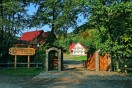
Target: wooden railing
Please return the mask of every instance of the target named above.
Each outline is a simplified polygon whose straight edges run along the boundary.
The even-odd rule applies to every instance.
[[[10,62],[8,63],[0,63],[0,68],[4,67],[11,68],[22,68],[20,67],[24,68],[28,68],[28,65],[30,65],[29,69],[30,68],[37,68],[35,67],[40,68],[44,67],[43,66],[42,67],[43,63],[16,63],[16,67],[14,66],[14,62]]]

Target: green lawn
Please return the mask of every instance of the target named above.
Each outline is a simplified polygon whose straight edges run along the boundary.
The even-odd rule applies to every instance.
[[[64,59],[72,59],[78,61],[87,60],[87,56],[84,56],[72,55],[64,53]]]
[[[63,58],[66,59],[72,59],[76,57],[81,57],[79,56],[72,55],[65,53],[64,52]]]
[[[78,61],[87,60],[87,56],[80,56],[79,57],[75,57],[72,59]]]
[[[39,73],[43,71],[43,69],[27,68],[15,68],[17,69],[13,68],[3,68],[5,69],[0,69],[0,74],[3,75],[17,76],[34,76],[39,74]]]

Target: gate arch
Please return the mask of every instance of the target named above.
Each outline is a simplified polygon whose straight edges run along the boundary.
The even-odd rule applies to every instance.
[[[62,68],[63,68],[63,53],[61,49],[54,47],[49,48],[48,50],[46,50],[46,62],[45,65],[46,65],[46,71],[53,70],[53,68],[54,66],[57,66],[58,69],[58,71],[62,71]],[[55,55],[57,53],[57,55]],[[52,67],[53,66],[53,67]]]

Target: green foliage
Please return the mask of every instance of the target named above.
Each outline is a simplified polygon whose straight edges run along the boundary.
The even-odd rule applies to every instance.
[[[9,33],[4,32],[3,37],[4,38],[6,39],[2,39],[4,40],[0,42],[0,62],[6,63],[7,61],[8,63],[8,58],[10,58],[9,54],[8,53],[9,49],[11,46],[12,41],[9,39],[7,39],[8,37],[9,36],[13,38],[14,38],[14,36],[7,34]]]
[[[48,46],[48,44],[42,44],[40,47],[39,52],[38,52],[41,60],[40,60],[43,64],[44,66],[45,64],[46,54],[46,50]]]
[[[100,0],[98,0],[96,5],[93,5],[93,2],[92,4],[93,6],[91,7],[92,15],[90,19],[90,23],[95,25],[95,27],[98,31],[98,34],[96,38],[97,38],[95,44],[97,49],[99,49],[100,48],[102,52],[107,52],[112,53],[110,54],[116,58],[130,58],[132,57],[131,54],[132,53],[131,48],[131,42],[129,41],[132,41],[131,39],[132,35],[131,37],[132,30],[131,32],[132,26],[132,21],[131,19],[132,15],[132,11],[131,9],[132,5],[132,1],[123,2],[117,3],[113,1],[108,5],[104,5]]]
[[[27,21],[26,17],[27,17],[26,13],[26,9],[23,7],[26,7],[26,4],[24,4],[24,1],[20,0],[22,1],[14,0],[0,0],[0,41],[1,39],[0,44],[0,62],[6,62],[4,63],[8,62],[9,54],[8,56],[8,51],[9,47],[11,47],[13,43],[13,42],[16,38],[15,35],[19,33],[19,31],[20,33],[22,29],[20,28],[25,28],[26,26]]]
[[[38,8],[37,12],[32,16],[31,23],[32,21],[31,26],[38,26],[42,27],[46,25],[48,25],[51,27],[51,31],[54,35],[55,34],[61,31],[62,30],[62,31],[66,31],[67,33],[68,28],[71,27],[75,26],[76,24],[77,14],[78,14],[80,10],[78,9],[80,9],[78,4],[81,3],[80,1],[70,0],[71,1],[67,0],[43,0],[45,1],[40,1],[38,2],[37,0],[35,4],[39,7]],[[60,31],[58,31],[59,29]]]
[[[43,44],[42,44],[38,47],[37,47],[35,56],[33,58],[34,61],[32,62],[38,63],[42,63],[41,68],[42,66],[45,70],[45,65],[46,53],[47,47],[48,47],[50,46],[46,43],[45,43]]]
[[[57,40],[55,40],[57,41],[53,44],[60,47],[64,47],[62,48],[66,51],[68,51],[68,48],[69,46],[72,42],[72,38],[69,38],[72,36],[68,36],[66,37],[62,36]]]
[[[63,36],[59,37],[57,41],[56,40],[55,45],[63,47],[68,53],[68,49],[71,43],[76,43],[80,42],[81,43],[88,48],[89,52],[88,50],[89,54],[90,52],[94,52],[95,50],[95,45],[96,39],[95,38],[96,36],[94,35],[98,35],[97,34],[95,29],[85,29],[85,31],[81,31],[83,30],[78,31],[78,34],[74,33],[70,33],[66,35],[68,36]]]

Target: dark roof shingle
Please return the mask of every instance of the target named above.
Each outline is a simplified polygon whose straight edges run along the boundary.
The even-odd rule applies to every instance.
[[[30,32],[25,32],[20,38],[20,40],[29,41],[31,41],[40,35],[43,31],[44,30],[38,30]]]

